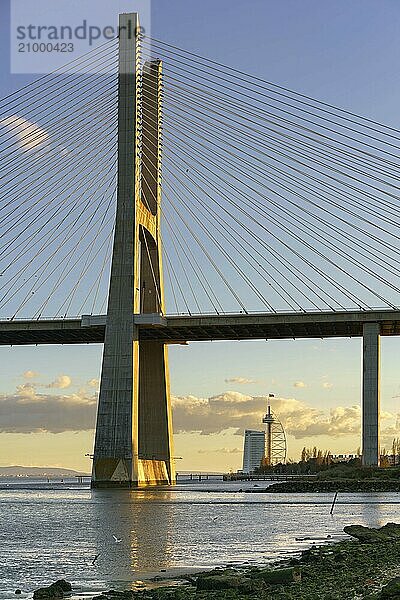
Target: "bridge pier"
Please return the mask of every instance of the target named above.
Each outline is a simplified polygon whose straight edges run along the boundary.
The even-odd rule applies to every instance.
[[[363,372],[362,395],[362,463],[366,466],[378,466],[380,463],[380,354],[380,323],[363,323]]]
[[[161,146],[161,61],[152,61],[141,68],[138,37],[139,22],[137,13],[120,14],[119,56],[118,188],[114,242],[106,324],[92,475],[92,487],[99,488],[120,487],[125,488],[144,485],[170,484],[175,482],[172,443],[172,431],[167,348],[163,341],[139,341],[139,327],[134,322],[134,314],[162,314],[164,310],[160,228],[160,214],[161,192],[160,184]]]

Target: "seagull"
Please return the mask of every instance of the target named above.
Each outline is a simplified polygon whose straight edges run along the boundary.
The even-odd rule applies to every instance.
[[[122,538],[117,538],[114,534],[113,537],[115,541],[115,543],[120,543],[122,542]]]
[[[94,558],[91,564],[94,565],[98,558],[100,554],[97,554]]]
[[[212,520],[215,521],[218,519],[218,516],[215,516],[215,518],[214,516]]]

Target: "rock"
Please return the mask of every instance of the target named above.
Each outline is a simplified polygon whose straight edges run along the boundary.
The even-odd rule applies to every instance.
[[[383,534],[391,539],[396,539],[400,540],[400,524],[390,522],[380,528],[380,533]]]
[[[381,598],[387,598],[396,599],[400,598],[400,577],[397,577],[392,580],[385,586],[383,588],[381,592]]]
[[[259,593],[261,589],[265,589],[265,585],[262,580],[249,577],[233,571],[233,573],[228,569],[224,572],[216,573],[216,569],[212,572],[207,572],[198,576],[196,583],[197,591],[205,591],[230,590],[234,593],[243,594]]]
[[[33,598],[35,600],[60,599],[64,598],[64,594],[63,590],[59,587],[51,586],[47,586],[49,587],[40,588],[34,591]]]
[[[34,600],[38,600],[55,599],[64,598],[65,594],[72,591],[72,587],[70,583],[63,579],[59,580],[47,587],[40,588],[34,592],[33,597]]]
[[[339,479],[331,480],[295,481],[280,482],[271,485],[267,488],[261,491],[271,493],[301,493],[310,492],[314,493],[319,492],[345,492],[356,493],[371,492],[375,491],[380,492],[400,492],[400,479],[391,478],[393,479],[380,479],[376,480],[366,479],[361,481],[357,481],[350,479]],[[262,490],[254,489],[250,489],[249,493],[255,493]]]
[[[310,548],[303,551],[302,550],[301,557],[301,562],[313,563],[314,562],[319,562],[320,558],[319,555],[319,551],[314,548]]]
[[[260,593],[264,589],[266,589],[266,585],[263,580],[255,579],[243,578],[238,588],[238,593],[246,595],[252,594],[256,593],[258,598]]]
[[[340,551],[335,551],[333,556],[335,561],[338,562],[344,561],[346,559],[346,555],[344,552]]]
[[[19,589],[16,589],[14,593],[17,595],[21,594],[23,592]]]
[[[196,586],[198,591],[212,590],[216,590],[237,589],[244,583],[244,578],[240,576],[224,575],[214,575],[210,576],[201,576],[197,579]]]
[[[196,574],[198,579],[199,578],[203,578],[217,576],[225,575],[228,576],[237,576],[241,574],[235,569],[231,567],[224,568],[218,567],[217,567],[213,569],[208,571],[203,571]]]
[[[52,584],[53,586],[57,586],[61,588],[64,592],[70,592],[72,591],[72,587],[71,583],[63,579],[61,579]]]
[[[299,568],[285,568],[281,569],[274,569],[276,570],[264,569],[260,570],[256,576],[258,578],[262,579],[265,583],[272,584],[281,584],[292,583],[296,581],[301,581],[301,572]]]
[[[370,528],[359,525],[353,525],[344,527],[344,532],[364,543],[373,543],[394,540],[400,540],[400,525],[395,523],[387,523],[386,525],[380,528]]]

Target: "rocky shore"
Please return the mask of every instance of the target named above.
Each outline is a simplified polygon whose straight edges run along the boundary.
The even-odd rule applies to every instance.
[[[400,525],[390,523],[379,529],[372,529],[356,525],[345,527],[344,531],[352,538],[334,544],[316,545],[302,552],[301,556],[273,568],[251,567],[220,569],[182,577],[181,585],[134,591],[118,591],[110,590],[94,597],[93,600],[267,600],[369,600],[400,599]],[[34,598],[64,597],[47,595],[49,587],[41,590]],[[57,593],[61,593],[60,586],[56,586]]]
[[[363,480],[345,479],[325,480],[317,479],[315,480],[287,481],[273,484],[265,488],[254,488],[246,491],[253,493],[261,492],[272,493],[321,493],[338,492],[347,493],[392,492],[400,492],[400,479],[367,479]]]

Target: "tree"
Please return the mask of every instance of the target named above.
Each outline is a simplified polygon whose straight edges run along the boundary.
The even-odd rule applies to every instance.
[[[384,447],[382,451],[381,449],[380,460],[380,465],[382,468],[386,468],[390,466],[390,464],[388,454],[385,448]]]
[[[392,444],[393,466],[394,465],[395,466],[399,464],[400,462],[400,438],[394,438]]]
[[[331,463],[331,453],[328,449],[324,454],[324,464],[328,467]]]

